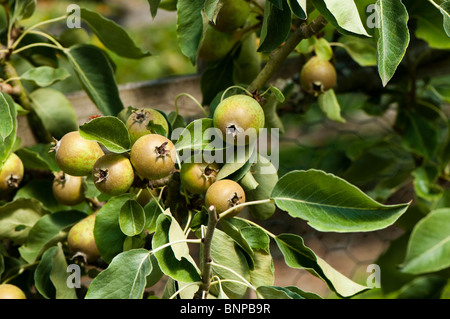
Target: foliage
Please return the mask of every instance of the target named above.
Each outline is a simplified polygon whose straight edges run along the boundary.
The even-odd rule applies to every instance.
[[[58,203],[52,193],[52,180],[60,170],[51,151],[57,139],[77,129],[83,138],[99,143],[106,153],[130,154],[132,147],[126,121],[137,106],[124,106],[120,98],[111,54],[132,60],[153,57],[119,24],[95,11],[84,7],[22,28],[23,22],[35,14],[36,0],[0,1],[0,25],[2,29],[0,103],[0,169],[11,153],[17,153],[24,164],[26,173],[19,187],[12,192],[0,194],[0,276],[2,283],[14,283],[22,287],[30,298],[144,298],[146,289],[168,278],[162,298],[243,298],[250,288],[260,298],[316,299],[320,297],[299,287],[276,287],[272,250],[279,249],[288,267],[308,270],[326,283],[330,291],[343,298],[412,298],[443,297],[448,289],[449,245],[449,197],[450,157],[448,121],[450,44],[449,1],[351,0],[249,0],[251,12],[243,26],[233,31],[231,49],[216,61],[204,61],[199,55],[205,32],[211,28],[224,2],[217,0],[148,0],[149,16],[155,17],[161,9],[177,12],[176,33],[179,49],[199,71],[201,78],[202,102],[195,101],[203,114],[190,123],[178,113],[177,99],[181,96],[192,97],[184,91],[174,98],[175,112],[163,113],[169,124],[169,134],[178,152],[176,167],[168,177],[152,181],[137,177],[130,191],[117,196],[108,196],[98,191],[91,176],[84,176],[84,203],[72,207]],[[222,99],[233,94],[246,94],[258,100],[264,110],[266,127],[283,135],[292,125],[306,125],[318,119],[346,125],[346,117],[357,112],[373,117],[383,117],[388,109],[395,109],[395,116],[387,134],[350,138],[307,148],[280,148],[280,167],[269,161],[276,152],[265,153],[253,144],[234,146],[214,137],[213,111]],[[406,234],[393,242],[377,263],[389,271],[382,275],[382,290],[376,290],[344,276],[304,244],[302,236],[290,233],[275,234],[260,225],[260,221],[274,218],[275,210],[304,221],[320,232],[369,232],[396,225],[404,229]],[[246,193],[246,201],[217,216],[214,207],[204,207],[204,195],[190,194],[180,182],[179,170],[192,154],[223,160],[222,152],[233,155],[222,162],[217,178],[238,181]],[[280,85],[273,83],[273,77],[287,59],[305,62],[313,56],[328,60],[337,68],[338,82],[334,88],[311,95],[299,88],[299,68],[292,77]],[[100,256],[93,264],[73,257],[67,246],[67,233],[77,222],[95,213],[96,217],[93,233]],[[63,93],[49,86],[75,77],[102,115],[80,125],[71,105]],[[78,13],[85,27],[98,38],[99,45],[82,42],[65,42],[61,36],[41,28],[74,20]],[[66,269],[71,263],[80,266],[84,274],[94,277],[86,293],[68,284]],[[32,147],[23,147],[17,135],[20,117],[26,118],[38,142]],[[396,199],[397,190],[412,189],[413,197]],[[236,208],[246,207],[249,214],[227,218]],[[25,72],[19,72],[18,66],[25,61],[33,67]],[[200,255],[193,254],[192,245],[200,246]],[[146,201],[140,198],[146,191],[149,195]]]

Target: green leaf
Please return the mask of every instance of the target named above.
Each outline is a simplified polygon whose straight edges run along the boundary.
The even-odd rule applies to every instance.
[[[410,36],[407,23],[409,18],[407,9],[400,0],[377,0],[376,5],[377,8],[376,13],[378,17],[380,27],[376,29],[377,43],[377,51],[378,55],[377,59],[378,69],[383,85],[385,87],[394,74],[397,68],[404,56],[410,40]]]
[[[331,59],[333,55],[333,52],[330,43],[324,38],[319,38],[315,44],[314,48],[316,55],[317,56],[322,59],[327,61]]]
[[[226,267],[232,270],[247,280],[250,280],[249,266],[244,255],[233,239],[225,233],[218,229],[215,229],[211,246],[211,257],[215,263]],[[225,294],[231,298],[242,298],[247,290],[247,287],[241,284],[230,282],[224,282],[222,285]],[[212,274],[218,276],[222,279],[231,279],[241,281],[243,280],[227,269],[212,265]]]
[[[341,108],[335,93],[334,89],[330,89],[319,95],[317,101],[320,108],[326,115],[330,119],[338,122],[345,123],[346,121],[341,115]]]
[[[237,52],[231,50],[231,53],[227,54],[224,58],[212,63],[207,63],[205,69],[202,74],[200,83],[201,87],[202,99],[203,97],[202,104],[205,105],[210,105],[210,112],[212,109],[211,107],[216,96],[222,91],[226,89],[234,84],[234,73],[237,67],[235,58],[236,57],[232,54]]]
[[[36,0],[17,0],[12,3],[11,8],[13,12],[13,15],[14,19],[21,20],[26,19],[32,16],[35,10],[36,6]]]
[[[285,41],[289,33],[291,24],[291,16],[292,14],[286,0],[282,0],[278,6],[274,4],[270,1],[266,1],[264,12],[263,23],[261,28],[260,43],[258,50],[260,52],[269,52],[275,49]]]
[[[211,138],[218,135],[221,136],[220,131],[214,127],[212,119],[206,118],[201,119],[195,120],[189,124],[186,128],[182,129],[179,136],[175,146],[178,152],[191,151],[200,150],[211,151],[217,148],[217,142]],[[183,157],[184,158],[190,157],[191,154],[184,154]],[[219,141],[221,146],[223,143]]]
[[[350,297],[367,289],[369,289],[354,282],[340,273],[319,257],[315,255],[313,251],[304,245],[303,240],[300,236],[292,234],[280,234],[275,239],[276,243],[283,255],[286,263],[289,267],[301,269],[306,268],[312,270],[314,274],[326,282],[329,287],[339,295],[343,297]]]
[[[177,0],[177,35],[180,48],[182,53],[189,58],[192,64],[195,65],[198,51],[203,34],[203,24],[202,11],[206,0]]]
[[[438,126],[434,123],[428,120],[418,112],[413,111],[411,112],[403,112],[399,114],[399,118],[404,118],[405,123],[404,124],[402,139],[402,143],[404,147],[412,152],[429,159],[433,157],[439,145],[439,131],[437,130]]]
[[[112,116],[104,116],[95,118],[80,126],[79,131],[81,136],[86,139],[96,141],[105,146],[110,151],[116,153],[122,153],[128,151],[131,143],[128,131],[124,123],[116,117]]]
[[[199,271],[189,254],[181,253],[181,256],[179,251],[188,251],[186,242],[174,244],[168,247],[160,249],[154,253],[162,272],[173,279],[185,283],[199,281],[200,277]],[[173,231],[172,223],[177,223],[176,220],[166,213],[159,215],[157,222],[156,230],[152,240],[152,247],[154,251],[159,247],[172,242],[170,237],[171,230]],[[174,249],[178,252],[175,254]]]
[[[98,212],[95,220],[94,235],[96,244],[101,255],[105,262],[110,263],[115,256],[123,251],[123,245],[126,235],[121,231],[119,223],[119,216],[121,208],[128,200],[132,199],[134,195],[130,194],[123,194],[123,195],[112,197],[108,201]]]
[[[275,95],[276,99],[279,103],[283,103],[285,100],[285,98],[282,92],[277,87],[271,86],[269,87],[270,91]]]
[[[428,1],[424,1],[415,5],[414,8],[410,13],[411,17],[415,17],[417,20],[417,25],[415,29],[415,34],[418,38],[427,42],[430,47],[437,49],[450,49],[450,41],[448,29],[449,22],[448,14],[450,5],[448,1],[441,4],[438,10]]]
[[[214,22],[218,13],[223,5],[223,1],[215,0],[205,0],[204,8],[204,12],[205,14],[209,20]]]
[[[159,5],[161,1],[162,0],[148,0],[149,6],[150,6],[150,10],[152,18],[155,18],[158,10]]]
[[[77,299],[75,288],[70,288],[67,284],[67,262],[60,242],[58,245],[50,248],[45,251],[34,273],[34,280],[36,288],[41,295],[48,299]]]
[[[256,182],[258,184],[256,188],[252,189],[247,189],[242,181],[241,182],[246,193],[247,201],[252,201],[261,200],[269,198],[272,191],[278,180],[278,173],[276,167],[265,157],[258,153],[258,160],[251,167],[249,173]],[[249,206],[249,210],[254,218],[262,220],[270,218],[274,214],[276,207],[273,202],[262,204]]]
[[[17,134],[17,114],[14,102],[11,97],[7,94],[0,92],[0,136],[1,140],[0,147],[0,169],[3,165],[4,161],[8,158],[12,151],[17,139],[16,132]]]
[[[288,4],[292,12],[300,19],[306,19],[307,17],[307,5],[306,0],[288,0]]]
[[[310,226],[320,231],[349,232],[359,232],[372,231],[385,228],[395,222],[407,209],[410,204],[388,205],[380,204],[368,196],[359,189],[346,181],[332,174],[328,174],[322,171],[313,169],[306,171],[293,171],[280,178],[273,190],[271,196],[279,208],[286,211],[292,216],[307,220]]]
[[[67,70],[63,68],[54,68],[47,66],[39,66],[41,67],[32,68],[23,73],[20,77],[21,79],[33,82],[37,85],[41,87],[46,87],[51,85],[58,81],[62,81],[71,75]]]
[[[363,67],[370,66],[375,66],[377,63],[377,51],[376,47],[372,45],[371,40],[363,39],[355,37],[345,36],[341,36],[338,41],[350,56],[356,63]]]
[[[412,232],[408,245],[406,257],[401,269],[403,273],[416,274],[420,274],[438,271],[450,267],[450,208],[443,208],[431,212],[416,224]]]
[[[253,156],[256,156],[256,147],[253,145],[249,145],[247,146],[242,146],[230,147],[225,150],[225,159],[224,163],[216,177],[217,180],[228,178],[233,174],[239,173],[239,170],[247,166],[247,171],[250,167],[250,163],[254,160],[252,160]]]
[[[125,235],[130,236],[134,236],[140,234],[144,229],[146,222],[144,210],[140,204],[136,200],[132,199],[134,200],[129,200],[125,202],[120,211],[119,216],[119,224],[122,231]]]
[[[440,7],[440,11],[443,16],[443,26],[446,33],[449,38],[450,36],[450,1],[445,1],[447,2],[442,3]]]
[[[355,35],[370,36],[365,29],[360,17],[357,6],[353,0],[348,0],[344,1],[340,0],[313,0],[312,2],[315,7],[338,31],[343,34]]]
[[[142,58],[151,55],[149,52],[145,52],[138,48],[125,29],[113,21],[104,17],[98,13],[82,7],[80,11],[81,15],[81,18],[85,21],[103,44],[109,49],[118,55],[125,58],[136,59]]]
[[[117,85],[111,65],[102,50],[92,45],[79,45],[70,48],[69,50],[65,51],[69,61],[85,90],[88,95],[103,115],[109,115],[116,116],[124,107],[122,103]]]
[[[257,288],[257,293],[263,297],[265,299],[305,299],[299,294],[293,292],[288,289],[283,287],[273,286],[261,286]]]
[[[30,97],[34,110],[42,121],[43,124],[46,129],[54,138],[59,139],[63,137],[67,133],[78,129],[78,121],[76,113],[73,106],[64,94],[57,90],[52,88],[40,88],[30,93],[29,97]]]
[[[4,239],[6,238],[11,240],[16,244],[20,245],[26,242],[29,232],[36,222],[44,215],[50,213],[46,210],[45,210],[40,202],[34,199],[17,199],[16,201],[9,202],[2,206],[0,206],[0,239]]]
[[[2,143],[13,131],[14,127],[15,117],[13,113],[15,108],[13,107],[15,106],[10,104],[10,100],[6,98],[6,94],[2,92],[0,98],[0,138],[2,139]]]
[[[78,211],[62,211],[51,214],[45,215],[36,222],[30,230],[25,244],[19,248],[19,252],[22,258],[24,258],[28,263],[32,263],[42,254],[44,250],[65,238],[67,234],[63,231],[73,225],[85,217],[86,217],[86,214]]]
[[[86,294],[86,299],[142,299],[146,283],[146,278],[152,271],[152,265],[150,259],[150,254],[148,250],[144,249],[134,249],[118,254],[106,269],[98,274],[91,283]]]
[[[55,161],[55,152],[50,152],[51,144],[35,144],[35,145],[24,147],[19,149],[15,152],[21,159],[25,167],[31,169],[45,170],[49,170],[53,172],[61,171]]]

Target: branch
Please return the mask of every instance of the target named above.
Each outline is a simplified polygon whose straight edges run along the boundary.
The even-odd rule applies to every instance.
[[[211,245],[214,232],[218,221],[218,217],[214,206],[210,206],[208,210],[209,214],[209,218],[208,223],[207,230],[204,238],[202,238],[203,248],[202,274],[202,281],[200,285],[199,290],[194,294],[194,299],[206,299],[209,291],[210,286],[211,266],[212,261],[211,252]]]
[[[282,46],[270,54],[269,60],[261,71],[248,88],[249,91],[259,90],[262,89],[267,82],[280,67],[288,56],[295,48],[301,40],[308,38],[321,31],[326,26],[327,22],[323,16],[319,16],[308,25],[304,24],[299,26],[296,30]]]

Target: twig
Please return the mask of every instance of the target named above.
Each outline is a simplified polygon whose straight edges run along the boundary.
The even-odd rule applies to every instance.
[[[268,62],[247,89],[251,92],[253,91],[262,89],[267,82],[280,67],[288,56],[295,48],[301,40],[308,38],[321,31],[327,25],[327,20],[323,16],[319,16],[308,25],[304,24],[299,26],[296,30],[281,47],[271,53]]]
[[[207,230],[204,238],[202,238],[203,248],[202,274],[202,281],[199,287],[199,290],[194,294],[194,299],[206,299],[209,291],[210,286],[211,266],[212,261],[211,252],[211,245],[214,232],[218,221],[218,217],[214,206],[210,206],[208,210],[209,214],[209,218],[208,223]]]

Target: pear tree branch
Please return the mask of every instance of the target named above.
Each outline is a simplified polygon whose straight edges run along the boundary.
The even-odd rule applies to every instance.
[[[328,21],[321,15],[308,24],[302,24],[295,30],[284,44],[276,50],[271,53],[268,61],[259,74],[249,86],[247,91],[261,90],[274,74],[281,66],[288,56],[295,48],[301,40],[306,39],[320,32],[326,25]]]

